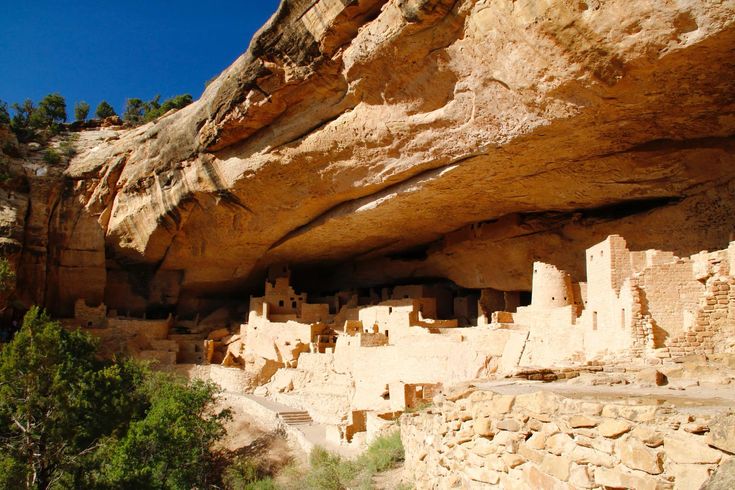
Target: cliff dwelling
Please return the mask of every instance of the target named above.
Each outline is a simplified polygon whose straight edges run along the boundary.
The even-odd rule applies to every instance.
[[[284,0],[241,57],[207,85],[199,100],[136,124],[115,118],[59,126],[74,136],[74,153],[53,164],[0,123],[2,155],[14,173],[0,184],[0,248],[15,278],[2,320],[9,325],[38,304],[70,331],[79,329],[97,338],[101,357],[127,356],[147,361],[155,369],[216,383],[225,398],[306,453],[320,446],[352,460],[384,435],[399,432],[406,457],[396,481],[375,488],[408,488],[683,489],[710,485],[735,463],[735,2],[400,0]],[[44,144],[60,150],[62,136],[54,135]]]

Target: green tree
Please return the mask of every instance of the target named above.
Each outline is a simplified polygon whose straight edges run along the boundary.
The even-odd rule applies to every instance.
[[[58,484],[71,489],[85,472],[84,465],[99,446],[101,436],[124,432],[132,418],[141,417],[146,405],[146,399],[137,388],[142,383],[143,370],[132,362],[103,363],[95,358],[96,344],[90,337],[80,332],[68,332],[34,306],[26,315],[21,329],[0,354],[0,475],[0,488],[7,489],[27,488],[46,489]]]
[[[4,311],[7,306],[9,299],[15,288],[15,282],[16,276],[9,261],[4,257],[0,257],[0,311]]]
[[[17,103],[13,103],[12,106],[14,113],[10,124],[13,131],[16,135],[19,141],[26,142],[33,138],[36,132],[30,127],[30,122],[32,115],[36,112],[36,107],[31,99],[27,99],[21,104]]]
[[[57,93],[52,93],[44,97],[39,103],[37,109],[30,115],[30,126],[37,129],[46,128],[57,128],[60,123],[65,122],[67,118],[66,111],[66,103],[64,97]]]
[[[84,101],[80,101],[75,104],[75,119],[78,121],[85,121],[87,118],[89,113],[90,107],[88,103]]]
[[[210,484],[215,460],[212,449],[215,442],[225,434],[223,422],[231,417],[230,410],[213,411],[212,407],[219,389],[211,383],[195,381],[187,385],[167,376],[159,375],[149,379],[146,390],[150,397],[151,405],[143,419],[134,421],[125,436],[118,440],[110,440],[100,454],[103,463],[100,473],[103,486],[114,488],[159,489],[173,489],[204,488]]]
[[[125,110],[122,117],[125,122],[135,125],[141,124],[144,120],[145,115],[148,110],[146,102],[139,98],[130,98],[126,100]]]
[[[158,105],[158,95],[153,101],[149,102],[149,109],[144,117],[145,121],[151,121],[165,114],[173,109],[178,110],[192,103],[193,99],[190,94],[182,94],[168,99],[163,102],[163,104]]]
[[[108,102],[103,100],[97,107],[95,113],[97,118],[103,119],[117,115],[114,109]]]
[[[10,123],[10,116],[7,103],[1,100],[0,101],[0,125],[9,125]]]

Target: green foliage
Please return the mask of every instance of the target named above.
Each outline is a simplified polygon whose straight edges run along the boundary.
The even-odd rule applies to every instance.
[[[145,115],[148,110],[147,103],[138,98],[127,98],[125,109],[122,118],[127,123],[135,125],[141,124],[144,120]]]
[[[400,436],[400,432],[396,430],[390,434],[377,438],[360,457],[358,460],[358,464],[372,474],[385,471],[393,467],[398,462],[403,461],[405,456],[404,450]]]
[[[30,123],[32,115],[36,112],[36,107],[31,99],[27,99],[21,104],[15,102],[12,106],[14,113],[10,123],[11,127],[19,141],[24,142],[30,141],[35,135],[35,131],[31,128]]]
[[[29,122],[31,127],[35,129],[49,128],[57,130],[60,123],[65,122],[67,118],[66,111],[66,103],[64,97],[57,93],[53,93],[44,97],[39,103],[37,109],[30,114]]]
[[[226,410],[214,413],[211,408],[218,390],[213,384],[195,381],[187,385],[162,374],[149,378],[145,390],[151,404],[144,418],[132,422],[125,436],[108,440],[100,452],[102,459],[100,481],[104,486],[113,488],[168,489],[203,487],[210,483],[213,463],[212,445],[224,435],[224,421],[231,417],[230,412]]]
[[[390,434],[376,439],[360,457],[353,461],[344,460],[337,455],[319,447],[314,448],[310,454],[308,471],[304,474],[299,473],[296,469],[292,468],[284,473],[286,489],[333,490],[342,490],[350,488],[372,489],[373,485],[372,479],[376,474],[392,468],[399,462],[404,460],[404,451],[400,437],[400,432],[396,431]]]
[[[161,116],[174,109],[178,110],[192,103],[193,99],[190,94],[182,94],[166,100],[159,107],[158,102],[158,95],[153,101],[149,102],[149,108],[144,118],[146,122],[153,120]]]
[[[342,490],[349,487],[352,481],[357,477],[358,469],[354,462],[342,460],[339,456],[328,451],[320,447],[315,447],[312,451],[309,458],[310,469],[303,479],[304,486],[309,489],[330,490]]]
[[[75,111],[75,119],[78,121],[85,121],[87,118],[89,113],[90,107],[88,103],[84,101],[80,101],[75,104],[74,113]]]
[[[4,293],[10,291],[14,289],[16,276],[8,260],[4,257],[0,257],[0,293]]]
[[[243,457],[235,460],[225,471],[223,477],[224,486],[229,490],[274,490],[277,488],[273,480],[263,468],[253,459],[247,457]]]
[[[96,449],[100,435],[112,433],[126,426],[129,419],[142,411],[141,397],[136,395],[136,385],[142,377],[141,369],[132,363],[102,364],[95,358],[96,345],[92,338],[79,332],[67,332],[37,307],[33,307],[25,317],[22,328],[0,354],[0,446],[4,449],[1,465],[17,476],[22,475],[12,486],[0,486],[0,488],[49,488],[54,482],[74,480],[83,467],[85,455]]]
[[[0,101],[0,125],[9,125],[10,123],[10,117],[7,103],[1,100]]]
[[[176,489],[207,488],[210,479],[210,465],[214,458],[211,445],[225,432],[222,423],[230,414],[226,411],[214,412],[211,406],[217,391],[213,385],[202,382],[187,384],[171,377],[152,373],[136,362],[127,360],[104,362],[96,358],[96,342],[83,332],[67,332],[35,306],[26,315],[21,329],[0,353],[0,489],[92,488],[105,489]]]
[[[108,102],[103,100],[97,107],[95,114],[98,119],[103,119],[117,115],[112,106]]]
[[[51,165],[55,165],[61,162],[61,156],[59,152],[52,148],[49,148],[44,151],[43,160],[46,164]]]
[[[127,99],[125,111],[123,115],[123,120],[130,124],[136,125],[151,121],[163,115],[171,110],[178,110],[192,103],[193,99],[190,94],[183,94],[168,99],[160,104],[160,94],[149,101],[144,101],[138,98]]]
[[[59,149],[62,154],[68,158],[71,158],[77,154],[76,143],[79,139],[79,134],[72,134],[62,141],[59,146]]]

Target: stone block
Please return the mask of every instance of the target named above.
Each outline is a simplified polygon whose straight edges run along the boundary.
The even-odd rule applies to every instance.
[[[541,464],[540,470],[560,480],[565,481],[569,480],[569,472],[571,461],[567,456],[558,456],[550,454],[546,454]]]
[[[715,419],[709,426],[710,431],[705,440],[708,444],[724,451],[731,453],[735,453],[735,415],[728,415],[728,416]]]
[[[663,373],[658,370],[654,368],[648,368],[640,371],[636,374],[636,378],[639,383],[643,385],[650,386],[664,386],[667,382],[667,377]]]
[[[585,465],[580,465],[572,462],[569,473],[570,474],[568,482],[574,487],[579,488],[590,489],[596,487],[589,473],[588,467]]]
[[[497,422],[496,427],[499,430],[509,431],[514,432],[518,432],[521,428],[521,424],[517,421],[513,419],[504,419]]]
[[[571,428],[589,428],[594,427],[598,425],[598,420],[584,415],[576,415],[569,418],[568,423]]]
[[[470,467],[463,470],[466,476],[472,480],[492,485],[499,483],[500,475],[495,471],[482,468],[474,468]]]
[[[696,463],[701,464],[714,464],[719,462],[722,457],[722,453],[706,445],[703,437],[697,436],[684,437],[682,432],[680,435],[664,436],[664,449],[666,456],[674,462],[688,464]]]
[[[605,487],[634,489],[639,490],[657,490],[659,487],[659,480],[644,473],[635,474],[621,469],[596,468],[594,472],[594,479],[596,484]]]
[[[489,418],[481,418],[474,421],[473,431],[477,435],[483,437],[492,438],[495,434],[493,427],[492,420]]]
[[[597,466],[601,466],[609,468],[613,468],[616,463],[615,459],[610,455],[593,449],[575,445],[570,454],[570,458],[576,463],[581,464],[591,464]]]
[[[710,476],[713,466],[697,464],[672,464],[669,471],[674,478],[674,485],[673,490],[680,490],[699,489],[702,485]]]
[[[555,455],[567,454],[577,445],[570,436],[564,433],[556,433],[546,439],[546,450]]]
[[[610,438],[615,438],[631,430],[632,425],[626,421],[614,419],[605,419],[597,428],[599,434],[605,437]]]
[[[641,442],[632,437],[625,437],[624,439],[620,439],[616,442],[615,451],[623,464],[629,468],[643,471],[650,474],[655,475],[662,473],[663,469],[663,459],[661,451],[650,449]]]

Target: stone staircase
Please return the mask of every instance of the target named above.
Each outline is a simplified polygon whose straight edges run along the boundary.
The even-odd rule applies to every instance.
[[[280,420],[287,425],[290,426],[307,425],[313,423],[313,421],[308,412],[304,411],[283,411],[277,413]]]

